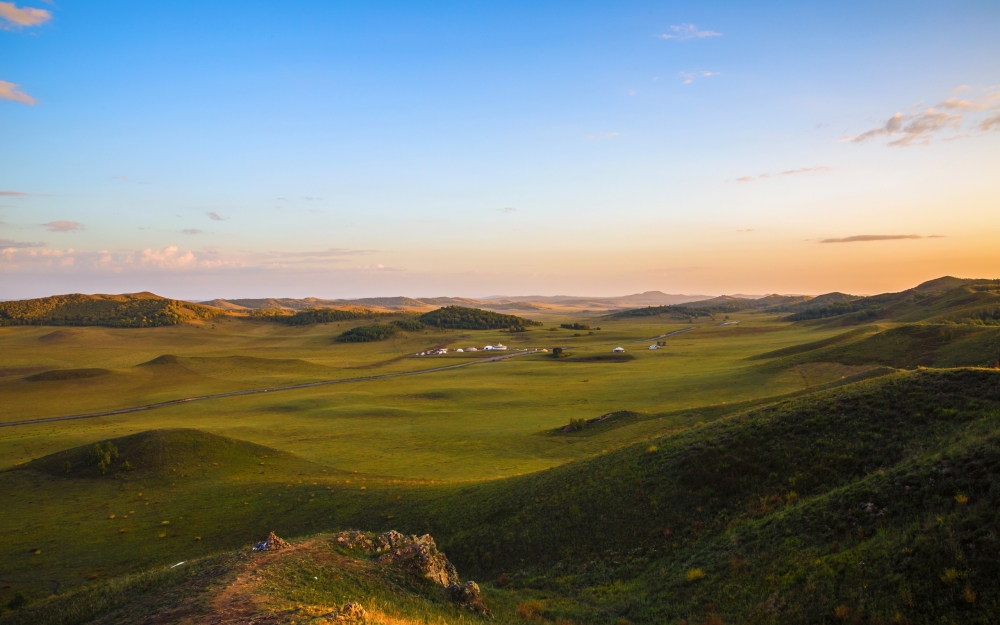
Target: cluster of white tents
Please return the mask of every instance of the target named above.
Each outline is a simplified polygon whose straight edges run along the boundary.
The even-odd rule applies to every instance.
[[[447,354],[449,350],[446,348],[440,348],[414,354],[417,356],[436,355]],[[509,348],[501,343],[494,345],[486,345],[481,349],[485,351],[507,351]],[[475,347],[471,347],[467,348],[459,348],[454,351],[457,353],[472,352],[479,351],[479,348]]]

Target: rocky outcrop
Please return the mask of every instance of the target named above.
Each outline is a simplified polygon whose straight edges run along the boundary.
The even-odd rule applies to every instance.
[[[278,550],[290,547],[290,544],[279,537],[272,531],[265,540],[254,545],[253,551],[271,551]]]
[[[449,597],[457,604],[479,613],[489,615],[490,613],[482,599],[479,586],[474,582],[461,583],[456,569],[443,552],[439,551],[433,538],[429,535],[420,536],[403,534],[394,530],[377,535],[369,533],[353,530],[338,533],[334,538],[334,542],[341,547],[353,550],[361,550],[376,557],[378,563],[403,569],[428,580],[445,588]]]

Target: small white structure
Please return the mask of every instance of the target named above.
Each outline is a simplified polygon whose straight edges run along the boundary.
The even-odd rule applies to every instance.
[[[473,352],[477,351],[479,350],[475,347],[470,347],[466,349],[466,351]]]
[[[660,349],[660,346],[656,344],[652,344],[654,345],[650,345],[648,349],[651,350],[655,350]]]
[[[499,350],[503,351],[508,349],[508,347],[503,345],[502,343],[499,343],[494,346],[493,347],[494,350]]]
[[[461,348],[457,348],[455,351],[457,352],[455,353],[462,353],[465,351]]]
[[[625,350],[621,347],[617,347],[612,350],[614,354],[615,353],[624,353]]]

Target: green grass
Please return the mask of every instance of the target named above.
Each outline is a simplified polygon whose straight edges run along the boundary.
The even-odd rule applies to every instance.
[[[719,320],[678,323],[653,316],[614,320],[576,313],[569,324],[602,326],[592,335],[558,327],[568,315],[539,312],[546,325],[521,332],[428,328],[400,331],[382,342],[337,343],[335,336],[369,322],[363,319],[297,326],[231,317],[154,329],[0,327],[0,389],[6,421],[110,409],[220,392],[426,369],[490,356],[483,352],[416,357],[420,351],[504,343],[515,349],[564,347],[570,358],[539,354],[423,375],[218,399],[96,419],[0,428],[0,528],[7,542],[0,578],[18,582],[0,590],[0,606],[20,592],[32,602],[43,601],[59,583],[58,611],[74,615],[73,596],[94,612],[122,611],[121,622],[156,605],[156,589],[182,588],[186,578],[156,573],[162,566],[192,559],[220,572],[243,556],[219,555],[248,545],[271,529],[288,538],[348,527],[433,534],[466,576],[485,581],[506,619],[518,620],[516,605],[532,619],[586,623],[653,622],[813,622],[920,620],[927,613],[940,622],[992,622],[1000,596],[984,580],[995,578],[997,560],[994,484],[1000,373],[987,369],[919,370],[915,368],[993,364],[999,335],[989,325],[897,324],[857,329],[787,323],[768,313],[734,313],[739,325],[721,326]],[[418,599],[399,614],[452,622],[454,616]],[[120,455],[103,475],[90,451],[112,440]],[[617,416],[565,433],[562,427],[610,413]],[[378,579],[369,596],[393,592]],[[110,373],[84,378],[71,372],[96,369]],[[608,362],[619,344],[629,358]],[[652,338],[687,327],[694,330],[662,339]],[[295,569],[282,587],[294,592]]]

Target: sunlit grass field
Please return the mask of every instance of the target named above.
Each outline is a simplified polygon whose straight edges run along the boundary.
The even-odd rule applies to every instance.
[[[443,480],[485,479],[533,471],[601,451],[603,447],[698,421],[697,407],[768,398],[829,382],[863,369],[832,365],[803,365],[788,371],[765,370],[749,356],[843,332],[801,329],[764,315],[745,315],[739,325],[720,326],[718,321],[686,325],[659,318],[627,322],[596,319],[594,334],[558,329],[556,321],[523,333],[427,330],[373,343],[342,344],[331,341],[347,324],[292,327],[240,320],[153,329],[70,328],[5,328],[0,331],[0,395],[4,398],[1,418],[4,422],[107,410],[220,392],[426,369],[469,360],[469,353],[419,358],[412,355],[438,345],[453,348],[502,342],[514,348],[549,348],[562,345],[574,356],[604,353],[619,345],[637,358],[628,362],[574,362],[541,354],[422,375],[203,401],[146,412],[49,424],[0,428],[0,467],[8,467],[50,451],[153,428],[191,427],[284,449],[329,467],[375,474]],[[592,418],[619,409],[660,416],[587,440],[546,435],[574,418]],[[111,372],[85,379],[30,382],[23,380],[30,373],[50,369],[101,368]],[[664,348],[648,351],[649,338],[689,327],[689,331],[664,339]],[[164,354],[178,356],[176,364],[142,365]]]

